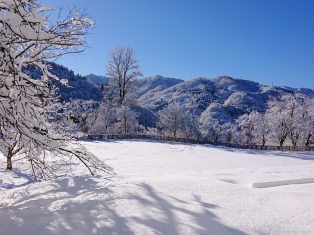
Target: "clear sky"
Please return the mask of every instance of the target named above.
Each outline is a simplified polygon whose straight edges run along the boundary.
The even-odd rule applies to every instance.
[[[94,29],[88,37],[89,48],[81,55],[67,56],[58,62],[83,75],[91,73],[104,76],[110,50],[121,44],[133,48],[142,72],[146,76],[160,75],[184,79],[191,79],[197,77],[213,77],[221,75],[227,75],[237,78],[257,81],[263,84],[285,85],[295,87],[305,87],[314,88],[314,0],[43,0],[51,6],[61,6],[65,8],[73,6],[84,8],[96,24]]]

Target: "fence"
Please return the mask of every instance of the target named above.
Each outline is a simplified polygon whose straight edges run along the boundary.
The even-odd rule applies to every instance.
[[[314,146],[273,146],[251,145],[247,145],[232,143],[215,143],[207,140],[201,139],[176,138],[167,136],[149,135],[131,135],[129,134],[125,135],[103,134],[94,134],[92,135],[88,135],[87,138],[93,140],[108,140],[131,139],[137,139],[154,140],[169,141],[185,143],[194,144],[208,144],[218,146],[223,146],[231,148],[235,148],[253,150],[260,150],[281,151],[314,151]]]

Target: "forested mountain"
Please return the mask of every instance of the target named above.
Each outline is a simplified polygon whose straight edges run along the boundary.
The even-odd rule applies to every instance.
[[[241,115],[253,110],[264,112],[266,108],[267,101],[285,94],[300,93],[314,97],[314,91],[310,89],[298,89],[287,87],[270,86],[262,85],[256,82],[224,76],[211,79],[205,78],[198,78],[186,81],[180,79],[164,77],[159,75],[154,77],[148,77],[136,80],[133,85],[134,89],[133,95],[135,98],[137,110],[141,115],[146,110],[156,115],[171,102],[175,101],[188,111],[199,117],[204,112],[209,113],[216,119],[222,123],[227,122],[232,122]],[[101,88],[101,84],[107,85],[111,78],[91,74],[85,77],[76,74],[71,70],[61,65],[51,63],[50,69],[52,73],[62,79],[67,79],[69,83],[65,86],[59,81],[52,80],[62,100],[67,101],[71,99],[93,100],[98,101],[102,100],[103,94]],[[28,72],[35,78],[41,75],[35,68],[28,68]]]
[[[49,62],[49,71],[54,75],[61,79],[60,80],[50,79],[51,83],[55,86],[57,95],[60,96],[61,101],[67,101],[75,99],[90,100],[100,101],[102,98],[102,93],[100,87],[97,87],[89,82],[86,77],[76,74],[71,70],[61,65],[55,63]],[[42,75],[42,71],[34,66],[28,66],[25,72],[31,75],[32,78],[37,79]],[[61,81],[66,79],[67,83],[66,85]]]
[[[184,81],[174,84],[163,90],[149,90],[145,93],[139,96],[138,101],[139,105],[150,110],[157,112],[163,109],[170,102],[174,100],[199,117],[205,110],[212,113],[220,122],[233,122],[236,118],[245,113],[254,110],[261,112],[265,112],[267,101],[285,94],[296,93],[303,93],[312,96],[314,95],[313,90],[307,89],[297,89],[281,87],[273,87],[264,85],[251,81],[236,79],[225,76],[212,79],[203,78],[199,78],[188,81]],[[141,90],[145,90],[142,86]]]

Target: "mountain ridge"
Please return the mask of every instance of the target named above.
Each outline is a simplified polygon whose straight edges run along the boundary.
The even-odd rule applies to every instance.
[[[211,79],[202,77],[196,78],[189,80],[185,80],[158,75],[151,77],[146,77],[134,80],[134,97],[139,110],[142,112],[148,111],[152,113],[156,116],[170,103],[175,101],[180,104],[183,109],[199,117],[206,111],[206,113],[215,113],[215,117],[222,123],[227,122],[234,122],[236,118],[245,113],[255,110],[260,112],[264,112],[268,101],[279,97],[285,94],[300,93],[309,96],[314,97],[314,90],[307,88],[295,88],[280,86],[272,86],[264,85],[254,81],[235,78],[228,76],[219,76]],[[68,101],[72,99],[79,99],[101,101],[103,94],[101,87],[102,84],[107,85],[111,78],[102,76],[91,74],[84,77],[75,73],[67,68],[58,64],[52,63],[51,72],[61,78],[69,79],[69,86],[65,87],[57,81],[53,82],[57,89],[58,93],[63,101]],[[37,77],[36,70],[32,70],[32,75]]]

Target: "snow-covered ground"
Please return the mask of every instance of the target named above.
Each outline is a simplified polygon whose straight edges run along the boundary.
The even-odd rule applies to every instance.
[[[81,166],[73,172],[72,177],[66,177],[51,181],[32,183],[28,176],[21,173],[0,171],[0,235],[13,235],[74,234],[78,235],[99,234],[167,234],[171,235],[182,234],[287,234],[314,234],[314,183],[314,158],[313,153],[290,153],[237,150],[217,147],[148,141],[129,141],[85,142],[87,148],[114,168],[116,175],[111,177],[105,176],[92,177],[85,175],[79,176],[83,170]]]

